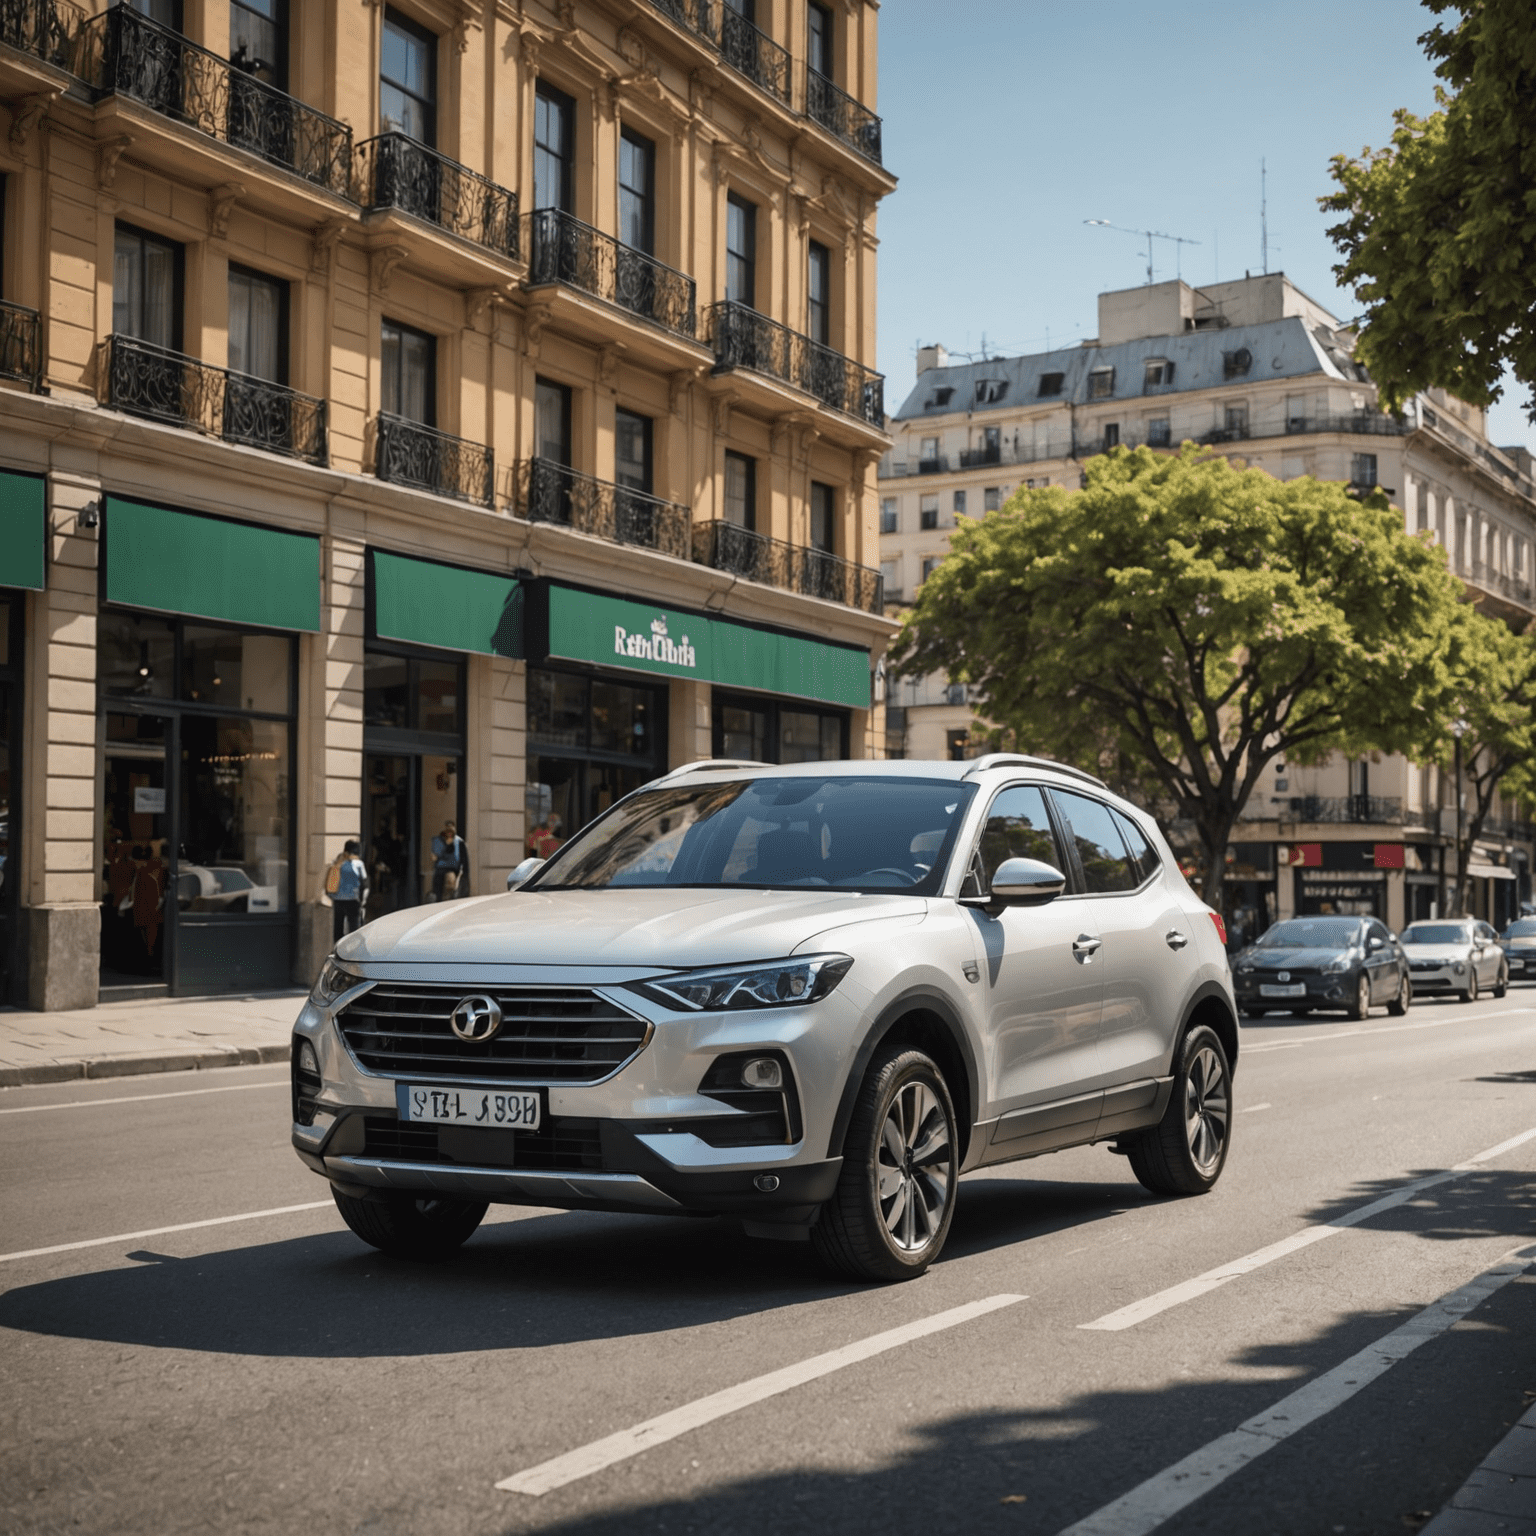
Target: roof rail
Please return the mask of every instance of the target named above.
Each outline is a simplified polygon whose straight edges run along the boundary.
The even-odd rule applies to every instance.
[[[961,777],[966,780],[978,773],[996,768],[1022,766],[1045,769],[1079,779],[1108,791],[1109,787],[1103,780],[1080,769],[1045,757],[1005,753],[985,754],[973,761]]]
[[[727,771],[741,769],[756,769],[774,766],[763,762],[737,759],[712,759],[692,762],[671,770],[660,778],[671,779],[688,773],[710,771]]]

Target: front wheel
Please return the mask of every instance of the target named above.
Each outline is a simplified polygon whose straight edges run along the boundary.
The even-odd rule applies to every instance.
[[[1194,1195],[1209,1192],[1221,1175],[1230,1142],[1231,1078],[1227,1055],[1218,1035],[1207,1026],[1196,1026],[1187,1033],[1176,1058],[1174,1080],[1168,1106],[1159,1125],[1137,1136],[1126,1147],[1132,1172],[1143,1186],[1157,1195]]]
[[[1495,999],[1501,999],[1506,996],[1509,983],[1509,975],[1506,967],[1501,965],[1493,987],[1492,994]]]
[[[1410,978],[1406,974],[1400,978],[1399,988],[1394,998],[1387,1006],[1389,1014],[1396,1016],[1403,1016],[1408,1012],[1412,995]]]
[[[1371,989],[1368,975],[1362,973],[1358,979],[1354,998],[1347,1011],[1347,1016],[1352,1020],[1362,1020],[1368,1017],[1371,1003],[1370,999]]]
[[[1469,961],[1467,984],[1460,994],[1460,1000],[1464,1003],[1473,1003],[1477,1001],[1479,996],[1479,983],[1474,965]]]
[[[837,1272],[865,1280],[890,1281],[920,1276],[939,1254],[951,1224],[957,1183],[958,1139],[954,1110],[944,1077],[932,1059],[917,1049],[896,1047],[875,1058],[858,1092],[843,1151],[839,1183],[812,1230],[813,1243],[823,1262]]]
[[[345,1194],[333,1185],[332,1192],[337,1208],[351,1230],[370,1245],[393,1257],[421,1261],[442,1260],[457,1251],[479,1226],[488,1208],[489,1203],[418,1197],[393,1192],[376,1199],[364,1199]]]

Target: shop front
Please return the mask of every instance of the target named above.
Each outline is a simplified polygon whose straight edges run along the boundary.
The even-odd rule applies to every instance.
[[[99,900],[101,908],[101,986],[104,994],[212,992],[285,986],[291,977],[294,936],[293,844],[298,633],[320,628],[319,541],[315,537],[108,496],[103,521],[103,603],[97,623]]]

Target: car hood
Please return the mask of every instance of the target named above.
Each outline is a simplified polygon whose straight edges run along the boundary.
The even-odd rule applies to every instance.
[[[1324,947],[1287,949],[1271,948],[1251,950],[1239,957],[1239,966],[1252,966],[1265,972],[1283,969],[1315,969],[1346,954],[1346,949]]]
[[[1405,943],[1403,947],[1405,954],[1412,960],[1451,961],[1468,959],[1470,952],[1470,945],[1419,944]]]
[[[727,964],[786,956],[824,930],[875,917],[905,918],[926,913],[926,901],[911,896],[798,890],[723,890],[669,887],[638,889],[523,891],[433,904],[394,913],[370,923],[337,944],[338,958],[365,964],[370,961],[432,965],[479,964],[563,965],[665,968]]]

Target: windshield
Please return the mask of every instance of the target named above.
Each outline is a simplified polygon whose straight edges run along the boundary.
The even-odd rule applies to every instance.
[[[832,776],[761,778],[723,783],[670,785],[636,793],[565,846],[525,889],[680,886],[733,887],[812,887],[936,894],[960,824],[976,787],[951,781]]]
[[[1536,919],[1520,919],[1508,925],[1504,931],[1503,937],[1511,938],[1536,936]]]
[[[1417,923],[1411,925],[1402,932],[1401,939],[1404,944],[1460,944],[1470,942],[1470,930],[1466,925],[1458,923]]]
[[[1320,918],[1289,920],[1272,925],[1258,941],[1258,947],[1339,949],[1347,947],[1357,939],[1360,925],[1357,919],[1320,917]]]

